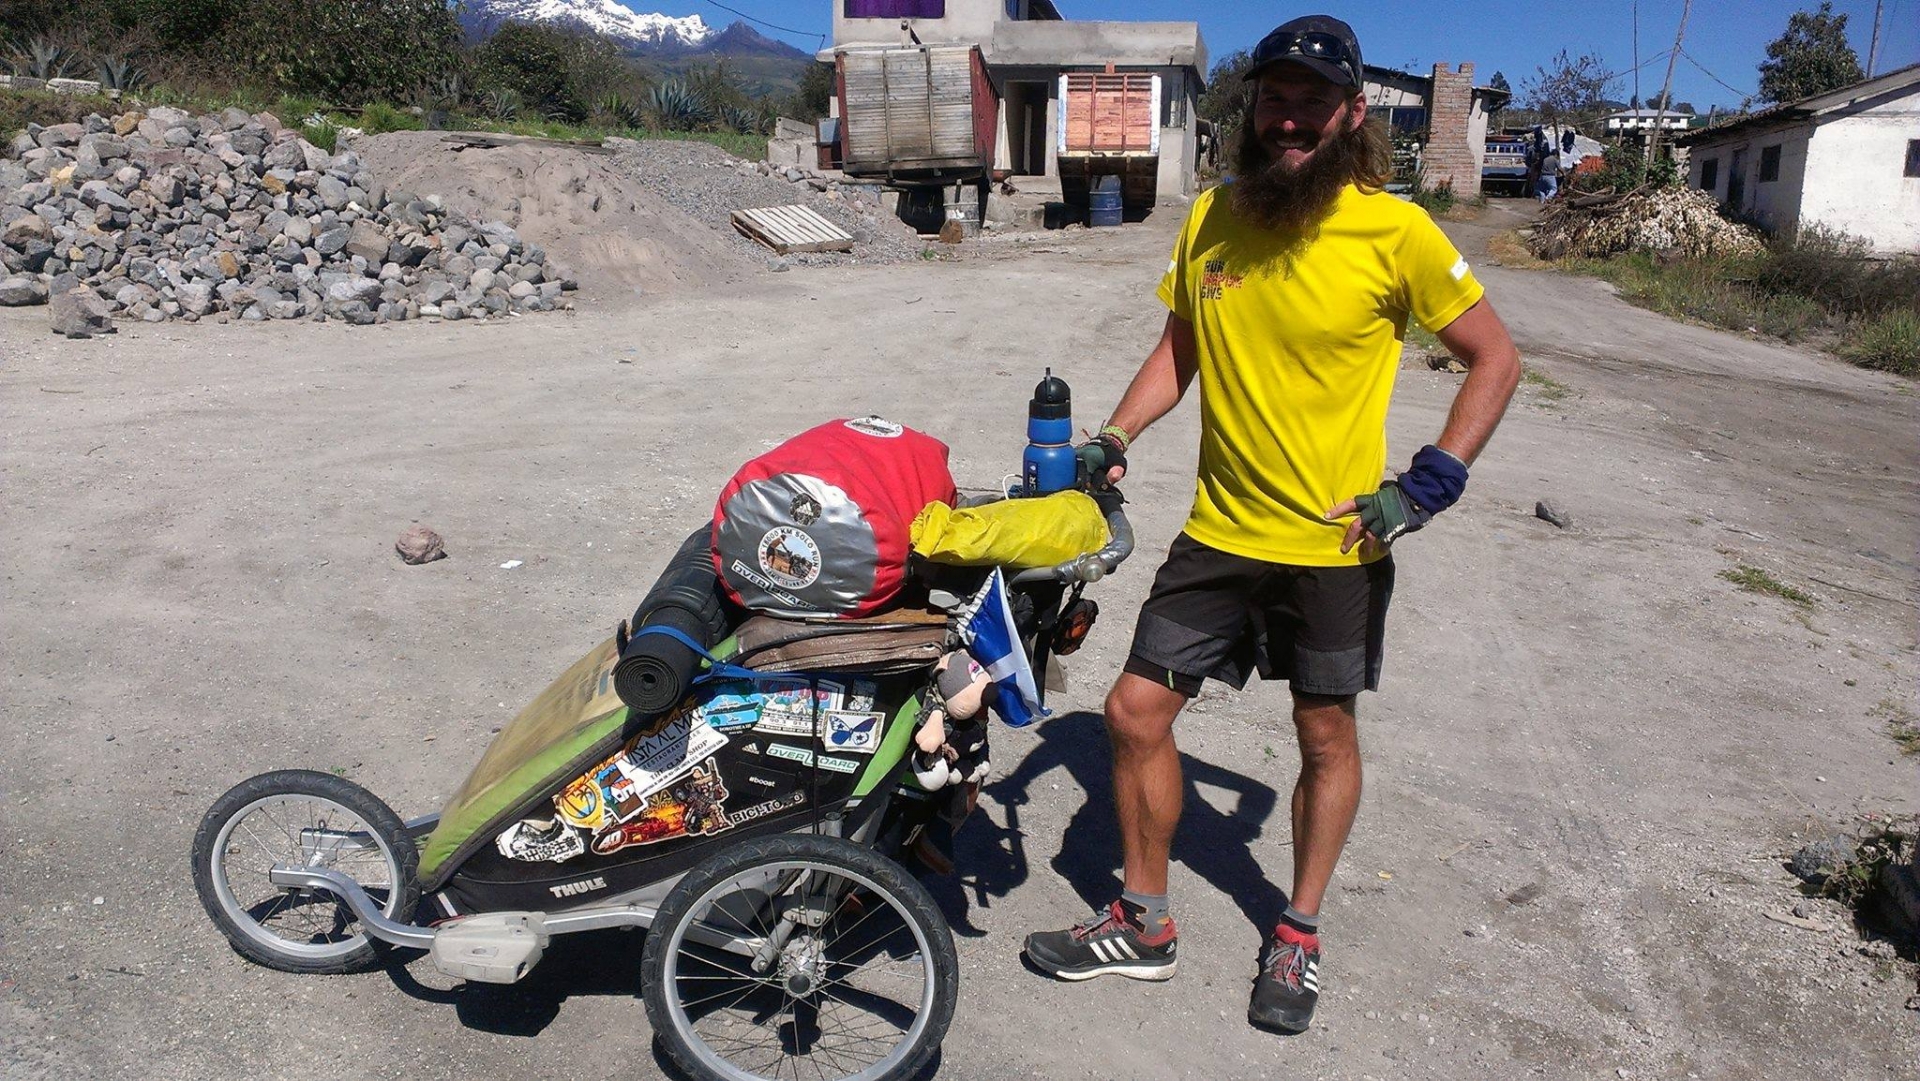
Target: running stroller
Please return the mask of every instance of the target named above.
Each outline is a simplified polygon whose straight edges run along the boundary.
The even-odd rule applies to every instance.
[[[559,677],[497,736],[441,813],[405,822],[379,798],[340,776],[304,770],[269,772],[242,782],[213,803],[193,840],[193,876],[204,907],[237,951],[258,964],[293,973],[341,973],[377,967],[386,946],[427,951],[440,971],[472,981],[514,983],[535,966],[553,935],[613,927],[645,927],[641,983],[648,1020],[667,1053],[694,1078],[906,1078],[926,1064],[948,1030],[958,995],[958,961],[946,920],[925,888],[897,862],[942,808],[942,794],[923,790],[911,766],[915,728],[941,695],[934,670],[959,633],[956,603],[988,579],[993,569],[926,568],[917,603],[868,621],[827,623],[753,617],[701,656],[693,691],[662,716],[626,704],[659,688],[620,669],[641,634],[699,649],[698,641],[642,612]],[[1134,547],[1130,526],[1115,505],[1106,547],[1052,567],[1004,569],[1004,583],[1020,646],[1042,680],[1051,654],[1076,649],[1094,610],[1081,591],[1120,565]],[[674,594],[671,564],[649,601]],[[675,560],[698,550],[702,529]]]

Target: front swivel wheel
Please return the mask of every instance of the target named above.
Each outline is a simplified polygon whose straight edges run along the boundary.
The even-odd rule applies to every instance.
[[[196,890],[207,913],[239,953],[264,966],[293,973],[331,974],[362,971],[378,964],[379,944],[362,933],[348,906],[328,892],[275,886],[267,876],[277,863],[339,871],[358,882],[390,918],[407,919],[417,898],[417,850],[399,817],[377,797],[344,778],[312,771],[286,770],[251,777],[221,796],[206,813],[193,841],[192,868]]]

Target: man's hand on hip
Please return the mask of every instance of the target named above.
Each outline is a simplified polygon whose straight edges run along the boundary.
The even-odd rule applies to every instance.
[[[1459,458],[1431,444],[1416,454],[1409,469],[1392,480],[1385,481],[1376,492],[1356,496],[1330,509],[1325,516],[1329,521],[1355,515],[1343,538],[1340,552],[1344,554],[1363,541],[1384,550],[1402,535],[1422,528],[1434,515],[1454,504],[1463,492],[1467,479],[1467,467]]]

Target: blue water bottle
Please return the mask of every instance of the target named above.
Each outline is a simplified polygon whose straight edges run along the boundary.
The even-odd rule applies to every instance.
[[[1068,385],[1047,368],[1043,379],[1036,387],[1029,406],[1028,436],[1030,441],[1023,455],[1023,494],[1030,496],[1044,495],[1072,488],[1077,477],[1077,460],[1071,444],[1072,430],[1070,392]]]

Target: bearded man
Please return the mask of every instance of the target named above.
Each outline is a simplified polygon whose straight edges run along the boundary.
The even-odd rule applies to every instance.
[[[1291,1033],[1306,1029],[1318,1000],[1322,901],[1358,808],[1361,768],[1355,709],[1359,690],[1377,690],[1393,566],[1387,547],[1456,502],[1520,379],[1519,355],[1467,264],[1424,211],[1381,190],[1390,165],[1386,134],[1367,120],[1360,46],[1344,21],[1314,15],[1282,24],[1256,46],[1247,78],[1258,84],[1241,136],[1235,180],[1202,194],[1190,212],[1158,294],[1170,310],[1162,338],[1131,382],[1105,429],[1080,452],[1111,483],[1124,474],[1128,446],[1199,381],[1201,404],[1200,466],[1193,508],[1142,606],[1128,662],[1105,702],[1124,867],[1123,895],[1077,927],[1028,936],[1025,954],[1042,971],[1073,981],[1109,973],[1160,981],[1174,974],[1176,931],[1167,896],[1169,850],[1181,812],[1183,785],[1172,722],[1208,678],[1242,689],[1250,673],[1289,681],[1302,764],[1292,799],[1293,872],[1290,899],[1259,955],[1248,1018],[1258,1028]],[[1385,421],[1408,319],[1429,328],[1469,369],[1441,434],[1387,481]]]

